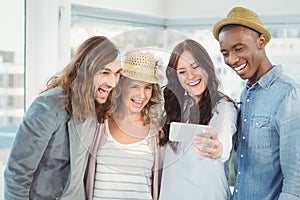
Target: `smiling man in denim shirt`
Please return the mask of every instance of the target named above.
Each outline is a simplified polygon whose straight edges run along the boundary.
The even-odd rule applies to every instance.
[[[227,17],[219,21],[215,24],[213,30],[214,36],[219,42],[222,55],[223,54],[224,62],[230,67],[244,80],[248,79],[247,84],[241,95],[241,101],[237,148],[236,167],[236,177],[233,195],[233,200],[273,200],[277,199],[284,200],[300,200],[300,87],[298,83],[283,73],[282,65],[272,65],[266,54],[265,45],[270,41],[271,37],[270,33],[264,26],[259,17],[252,11],[248,9],[240,7],[235,7],[228,13]]]

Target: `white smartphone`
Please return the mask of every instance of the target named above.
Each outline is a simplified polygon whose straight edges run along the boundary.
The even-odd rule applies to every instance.
[[[210,134],[207,134],[203,133],[203,130],[210,127],[209,125],[193,124],[184,123],[180,122],[171,122],[170,127],[169,135],[169,139],[170,141],[181,142],[193,142],[195,134],[201,135],[201,136],[210,138]]]

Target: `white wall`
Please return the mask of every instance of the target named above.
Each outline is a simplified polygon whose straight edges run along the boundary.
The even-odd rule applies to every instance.
[[[27,0],[26,33],[26,107],[28,107],[40,91],[45,88],[46,81],[52,76],[63,68],[63,66],[70,60],[70,4],[68,1],[52,0]]]
[[[29,105],[34,97],[41,91],[46,80],[57,71],[58,56],[57,58],[58,45],[57,41],[58,35],[57,11],[58,9],[56,0],[46,1],[48,0],[27,0],[26,33],[26,105]]]

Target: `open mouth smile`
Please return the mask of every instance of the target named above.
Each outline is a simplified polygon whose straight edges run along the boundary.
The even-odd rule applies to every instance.
[[[143,106],[143,101],[141,100],[135,100],[133,99],[131,100],[135,106],[139,108]]]
[[[110,93],[111,89],[102,88],[98,88],[98,90],[100,94],[101,98],[102,97],[106,96]]]
[[[247,64],[245,64],[247,63],[243,64],[237,67],[232,68],[238,73],[242,72],[242,70],[244,70]]]
[[[187,84],[191,87],[197,86],[196,85],[200,84],[201,80],[199,78],[199,80],[192,82],[191,82]]]

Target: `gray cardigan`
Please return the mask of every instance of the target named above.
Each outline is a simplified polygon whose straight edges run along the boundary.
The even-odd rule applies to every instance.
[[[85,199],[85,193],[84,189],[83,178],[88,156],[88,150],[98,125],[96,121],[87,120],[83,123],[79,123],[76,119],[72,118],[65,110],[65,96],[62,87],[57,87],[39,95],[34,101],[25,114],[23,120],[18,129],[5,170],[4,177],[4,195],[6,200],[23,200],[28,199],[37,200],[58,199]]]

